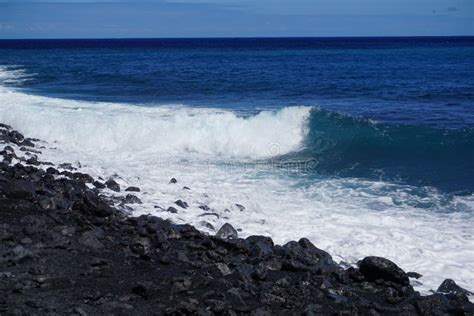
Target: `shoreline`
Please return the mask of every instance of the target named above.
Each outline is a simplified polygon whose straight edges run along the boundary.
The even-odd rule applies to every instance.
[[[422,296],[409,285],[409,276],[418,276],[413,273],[407,273],[386,258],[368,257],[361,261],[359,268],[344,269],[333,261],[330,255],[304,238],[281,246],[264,236],[251,236],[245,239],[234,238],[237,232],[228,226],[216,234],[222,237],[206,235],[190,225],[178,225],[153,216],[129,217],[111,204],[118,203],[125,205],[141,202],[133,193],[140,188],[123,188],[129,193],[124,197],[107,197],[100,193],[102,188],[119,189],[113,180],[104,181],[73,170],[71,165],[54,166],[50,163],[39,161],[41,148],[35,148],[35,139],[26,138],[8,126],[0,124],[0,143],[3,147],[0,165],[0,210],[2,215],[0,257],[5,267],[0,273],[0,311],[8,314],[67,313],[84,315],[105,313],[226,315],[249,314],[265,315],[294,312],[309,315],[343,313],[352,314],[425,315],[439,313],[467,315],[474,312],[474,304],[469,302],[466,291],[447,279],[433,295]]]

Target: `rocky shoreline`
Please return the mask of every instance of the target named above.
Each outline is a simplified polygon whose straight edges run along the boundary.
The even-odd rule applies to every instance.
[[[124,315],[401,315],[474,315],[474,306],[468,299],[469,292],[459,287],[451,280],[446,280],[434,294],[422,297],[410,284],[410,278],[417,277],[417,273],[406,273],[393,262],[380,257],[367,257],[360,261],[358,268],[345,269],[334,262],[329,254],[317,248],[307,238],[276,246],[269,237],[256,236],[240,239],[230,224],[224,225],[215,236],[209,236],[188,225],[177,225],[154,216],[130,217],[112,206],[119,201],[125,205],[141,201],[132,193],[140,190],[135,187],[128,188],[126,197],[110,198],[101,193],[102,188],[119,189],[113,180],[104,181],[76,171],[70,165],[54,166],[50,163],[39,161],[41,148],[36,145],[37,140],[25,137],[7,125],[0,124],[0,247],[0,315],[99,315],[103,314]]]

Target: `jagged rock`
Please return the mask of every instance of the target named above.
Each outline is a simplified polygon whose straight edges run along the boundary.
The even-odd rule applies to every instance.
[[[216,238],[217,237],[224,239],[237,239],[238,237],[238,233],[233,226],[228,223],[225,223],[219,230],[216,234]]]
[[[409,281],[408,277],[405,272],[394,263],[387,259],[380,257],[371,256],[363,259],[359,265],[359,269],[366,279],[370,281],[375,281],[379,279],[396,283],[403,285],[408,285]]]
[[[474,295],[474,293],[471,292],[457,285],[455,281],[451,279],[447,279],[442,282],[442,283],[438,288],[436,292],[439,293],[452,294],[461,296],[465,296]]]

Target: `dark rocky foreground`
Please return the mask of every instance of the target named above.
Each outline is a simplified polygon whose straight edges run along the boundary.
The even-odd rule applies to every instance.
[[[332,260],[330,255],[317,248],[306,239],[290,242],[283,246],[275,245],[269,237],[253,236],[243,239],[235,238],[237,233],[230,225],[225,225],[216,236],[205,235],[189,225],[176,225],[156,217],[146,216],[131,218],[112,207],[110,198],[101,195],[101,188],[119,189],[113,181],[101,182],[85,174],[72,171],[57,171],[71,168],[67,164],[57,169],[38,160],[34,139],[27,139],[7,126],[0,125],[0,149],[7,145],[0,153],[3,161],[0,165],[0,315],[76,314],[81,315],[115,314],[132,315],[164,314],[179,315],[301,315],[474,315],[474,305],[467,300],[467,292],[450,280],[445,281],[437,292],[429,296],[421,296],[410,287],[408,275],[391,261],[375,257],[363,258],[358,268],[343,269]],[[131,194],[123,202],[139,202],[138,198]],[[140,190],[132,187],[129,192]]]

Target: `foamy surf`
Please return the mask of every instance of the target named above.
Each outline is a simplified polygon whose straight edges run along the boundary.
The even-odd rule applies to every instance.
[[[21,91],[3,87],[0,91],[0,122],[9,124],[24,133],[47,141],[42,159],[60,163],[68,161],[80,161],[83,171],[104,178],[115,176],[121,185],[136,185],[142,189],[140,197],[144,203],[133,210],[134,214],[152,213],[179,222],[190,223],[209,232],[228,221],[242,230],[242,235],[264,234],[281,243],[304,236],[308,237],[318,246],[330,252],[335,259],[353,263],[367,255],[379,255],[393,260],[406,270],[416,271],[424,275],[416,289],[426,292],[437,287],[444,278],[452,278],[460,285],[469,289],[474,289],[474,244],[472,212],[439,213],[414,207],[419,202],[429,202],[434,205],[444,197],[435,190],[427,188],[425,198],[412,194],[412,187],[381,182],[353,179],[321,178],[306,186],[299,185],[298,179],[289,174],[270,168],[257,168],[248,162],[253,159],[269,158],[299,150],[304,142],[310,107],[288,107],[276,112],[266,111],[250,117],[242,117],[230,111],[211,109],[199,109],[182,106],[146,107],[109,103],[96,103],[59,99],[26,94]],[[174,204],[178,198],[187,201],[190,207],[175,214],[160,211]],[[473,196],[454,198],[447,207],[457,203],[472,206]],[[216,216],[202,216],[203,212],[198,206],[207,205]],[[22,73],[16,72],[2,76],[11,81]],[[178,178],[178,185],[167,184],[171,177]],[[245,205],[244,211],[236,204]],[[192,190],[182,190],[185,185]]]

